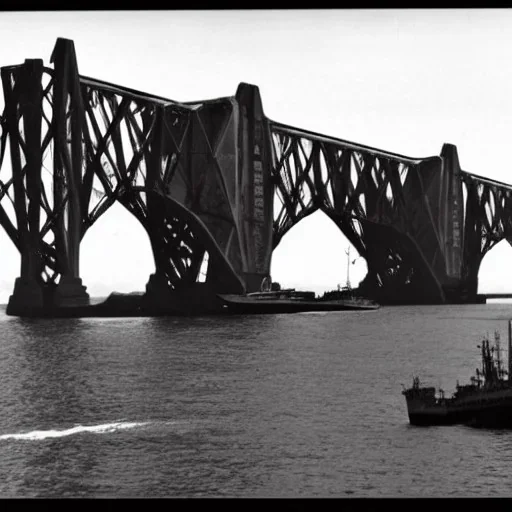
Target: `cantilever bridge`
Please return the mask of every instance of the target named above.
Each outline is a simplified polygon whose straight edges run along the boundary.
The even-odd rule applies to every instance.
[[[444,144],[440,156],[412,158],[296,128],[270,120],[264,115],[258,87],[241,82],[235,96],[198,102],[181,103],[79,75],[73,41],[58,38],[51,57],[52,69],[38,59],[0,69],[6,108],[1,116],[0,165],[9,152],[11,166],[0,167],[0,223],[21,254],[21,267],[7,311],[18,315],[29,309],[86,304],[89,298],[79,272],[80,241],[114,202],[118,201],[140,221],[151,242],[155,266],[146,288],[146,297],[161,305],[184,293],[199,299],[221,293],[239,293],[258,290],[264,278],[269,275],[272,252],[289,229],[318,208],[331,218],[367,262],[368,273],[360,288],[363,293],[382,302],[438,303],[475,301],[477,294],[477,279],[480,262],[488,250],[505,237],[512,244],[512,186],[461,171],[455,145]],[[199,282],[200,270],[207,266],[205,281]]]

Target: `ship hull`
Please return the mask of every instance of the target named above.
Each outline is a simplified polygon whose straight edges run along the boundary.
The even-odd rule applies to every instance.
[[[304,300],[282,299],[258,299],[249,297],[233,295],[218,295],[225,303],[229,311],[239,314],[264,314],[293,313],[313,311],[349,311],[374,310],[379,308],[379,304],[365,303],[358,303],[349,301],[341,300],[324,301],[320,300]]]
[[[409,410],[409,420],[412,425],[423,426],[448,425],[462,424],[480,427],[503,428],[512,428],[512,396],[495,399],[481,399],[472,404],[468,404],[448,406],[435,406],[427,407],[422,410]]]

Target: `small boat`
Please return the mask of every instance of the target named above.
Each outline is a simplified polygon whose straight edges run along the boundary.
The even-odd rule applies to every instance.
[[[272,313],[292,313],[314,311],[370,310],[378,309],[380,305],[372,301],[365,299],[351,297],[342,299],[328,300],[315,297],[315,293],[310,291],[299,291],[292,288],[288,289],[255,292],[242,295],[225,294],[219,296],[224,302],[228,312],[248,314],[253,313],[259,314]]]
[[[413,378],[412,387],[401,391],[405,396],[410,424],[416,425],[442,425],[465,424],[476,426],[501,428],[505,427],[512,428],[512,381],[510,377],[512,370],[512,321],[508,320],[508,368],[505,369],[500,353],[500,339],[499,332],[495,331],[495,341],[494,346],[490,346],[488,336],[484,337],[480,346],[482,361],[482,369],[476,369],[476,376],[471,377],[469,384],[461,385],[457,382],[455,394],[447,398],[443,390],[421,385],[418,377]]]
[[[345,252],[347,255],[347,274],[345,287],[338,284],[337,289],[324,292],[324,294],[317,300],[329,303],[341,303],[347,309],[351,308],[356,309],[377,309],[381,306],[376,302],[366,297],[357,294],[358,292],[352,288],[350,281],[350,265],[356,262],[357,258],[351,261],[350,254],[350,245]]]

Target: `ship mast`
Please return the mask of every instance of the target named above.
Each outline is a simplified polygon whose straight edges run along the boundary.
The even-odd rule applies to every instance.
[[[345,251],[347,255],[347,272],[346,287],[349,291],[351,288],[350,279],[349,275],[350,267],[350,245],[346,251]]]
[[[497,375],[499,380],[501,379],[503,375],[503,371],[501,357],[500,335],[499,331],[495,330],[495,343],[496,355]]]
[[[508,323],[508,376],[509,382],[512,378],[512,320],[509,320]]]

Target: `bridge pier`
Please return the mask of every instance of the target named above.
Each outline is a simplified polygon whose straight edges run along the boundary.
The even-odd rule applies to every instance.
[[[162,308],[171,302],[171,290],[168,284],[166,276],[158,271],[149,276],[149,279],[146,285],[145,296],[145,301],[149,304],[157,308]]]
[[[82,279],[78,277],[67,275],[69,276],[63,276],[55,290],[53,297],[53,305],[57,307],[64,307],[83,306],[89,304],[89,295],[86,291],[86,287],[82,283]]]
[[[170,289],[166,276],[157,272],[150,275],[146,288],[146,292],[143,298],[143,308],[150,311],[154,314],[176,313],[185,315],[202,313],[205,314],[219,312],[222,308],[223,303],[217,295],[218,291],[216,285],[208,282],[199,282],[189,283],[176,289]]]
[[[39,310],[43,308],[44,302],[44,298],[43,291],[41,287],[34,278],[23,276],[16,278],[12,295],[10,297],[7,305],[6,312],[9,315],[18,315],[28,311]]]

